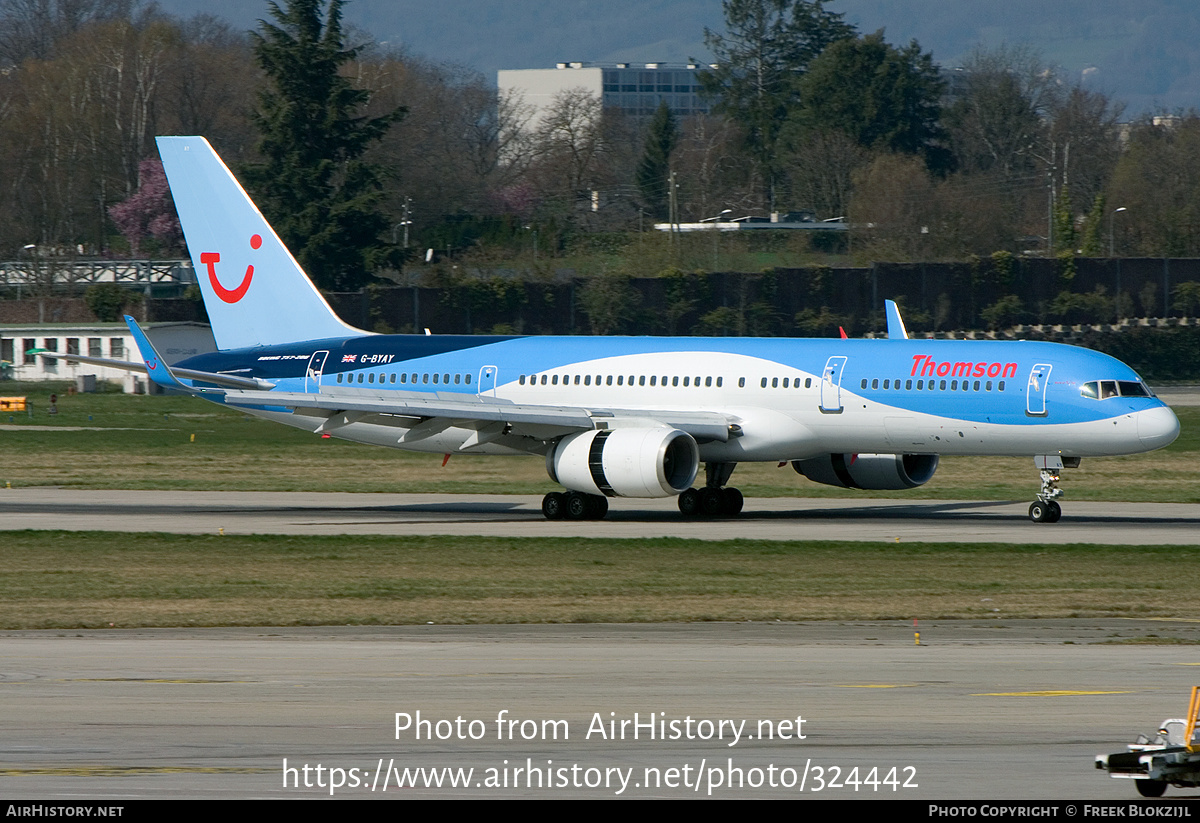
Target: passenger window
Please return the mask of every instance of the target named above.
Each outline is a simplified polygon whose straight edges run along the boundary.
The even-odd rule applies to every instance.
[[[465,383],[469,385],[470,384],[471,384],[472,379],[472,375],[468,373],[465,377]]]
[[[718,388],[722,387],[723,379],[722,377],[718,376],[716,382],[716,384]]]
[[[861,382],[861,388],[866,390],[868,383],[867,379],[863,378]]]
[[[609,386],[613,385],[613,379],[611,375],[607,375],[606,378],[605,384]]]
[[[998,390],[1002,392],[1005,390],[1005,381],[1001,380],[1003,381],[999,381],[998,386]]]
[[[783,380],[782,387],[786,389],[787,388],[789,387],[789,378],[784,377]]]
[[[767,379],[768,378],[764,377],[761,380],[761,388],[766,388],[767,386]]]
[[[740,376],[738,384],[739,388],[744,388],[745,386],[745,378]]]
[[[874,389],[878,389],[879,387],[879,380],[874,378],[871,382],[871,388]]]
[[[340,372],[337,375],[337,382],[342,384],[343,380],[343,376]]]
[[[455,384],[459,384],[461,379],[461,375],[459,374],[455,374],[454,377],[454,382]]]
[[[905,389],[907,390],[911,390],[912,388],[912,381],[911,379],[906,381],[905,385]]]
[[[675,375],[672,379],[672,386],[674,387],[678,387],[679,385],[679,377]]]

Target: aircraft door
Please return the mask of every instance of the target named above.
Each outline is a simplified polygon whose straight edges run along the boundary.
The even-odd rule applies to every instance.
[[[1049,364],[1036,364],[1031,370],[1027,385],[1027,407],[1026,412],[1027,416],[1048,416],[1046,405],[1046,393],[1048,385],[1048,379],[1053,366]]]
[[[824,368],[821,381],[821,388],[820,411],[824,413],[841,413],[843,409],[840,393],[840,387],[844,368],[848,359],[846,356],[830,356]]]
[[[486,365],[481,368],[478,381],[478,394],[481,396],[495,396],[495,391],[497,379],[497,368],[493,365]]]
[[[316,393],[320,391],[321,380],[324,366],[329,353],[329,350],[314,352],[307,364],[305,379],[305,393]]]

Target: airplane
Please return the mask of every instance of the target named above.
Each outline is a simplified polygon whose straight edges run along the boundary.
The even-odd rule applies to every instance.
[[[1135,454],[1168,446],[1179,434],[1179,420],[1130,367],[1111,357],[1079,347],[1042,342],[909,339],[896,304],[887,300],[888,339],[775,339],[673,337],[382,335],[353,328],[335,314],[224,163],[203,137],[158,137],[157,142],[219,350],[167,366],[132,317],[126,319],[144,361],[122,366],[143,372],[160,385],[324,436],[433,454],[541,455],[550,479],[566,490],[545,494],[541,509],[547,520],[604,518],[610,498],[676,498],[684,516],[734,516],[743,509],[744,495],[728,483],[738,462],[779,462],[818,484],[868,490],[912,489],[931,480],[941,456],[1032,456],[1041,481],[1028,517],[1041,524],[1060,520],[1060,472],[1087,457]],[[73,355],[71,359],[115,365],[115,361]],[[703,486],[693,487],[703,463]]]

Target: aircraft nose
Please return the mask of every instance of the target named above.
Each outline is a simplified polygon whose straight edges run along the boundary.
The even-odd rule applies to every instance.
[[[1142,411],[1136,414],[1138,435],[1141,442],[1148,450],[1161,448],[1170,444],[1176,439],[1180,431],[1179,421],[1171,409],[1165,406]]]

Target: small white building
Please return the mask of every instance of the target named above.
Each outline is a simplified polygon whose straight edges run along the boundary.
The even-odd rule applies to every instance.
[[[93,374],[96,380],[120,383],[126,393],[145,393],[148,381],[144,374],[29,353],[34,350],[140,362],[140,355],[125,323],[96,323],[71,324],[0,324],[0,378],[21,381],[75,381],[80,377]],[[193,322],[143,323],[143,328],[168,365],[192,356],[217,350],[209,325]],[[0,379],[0,395],[4,383]]]

